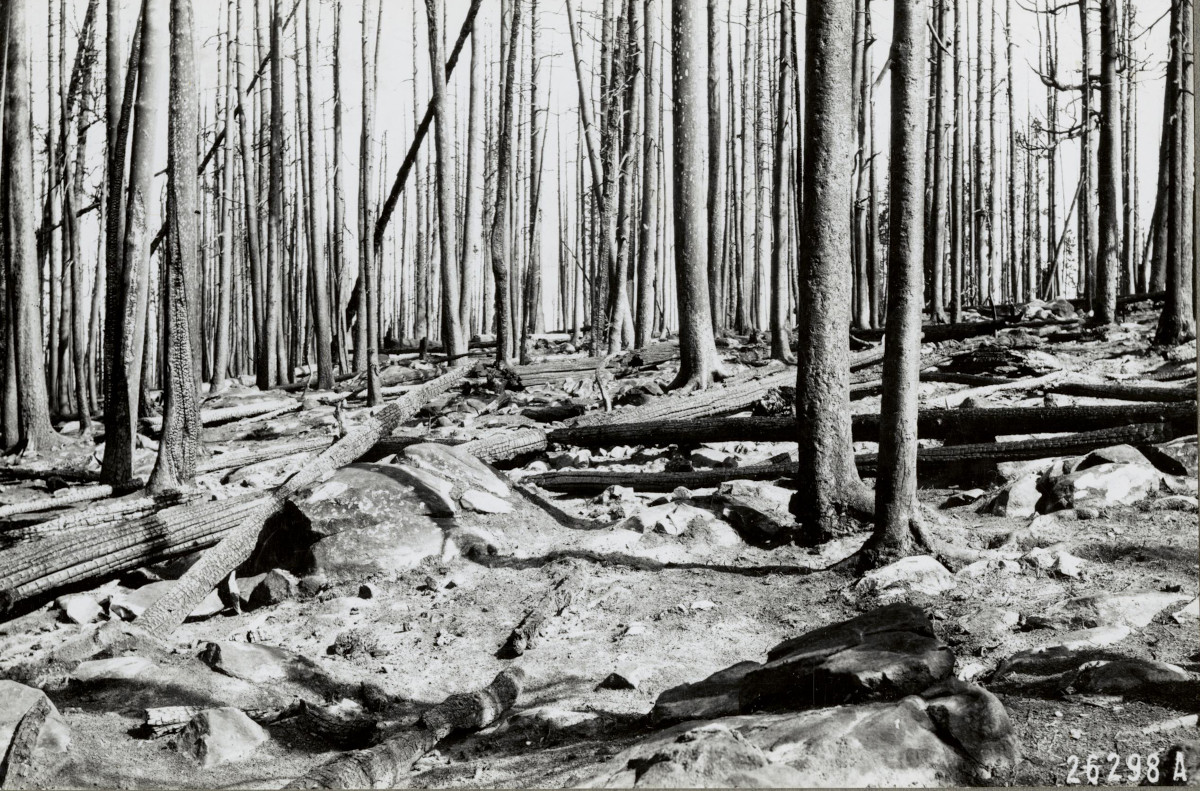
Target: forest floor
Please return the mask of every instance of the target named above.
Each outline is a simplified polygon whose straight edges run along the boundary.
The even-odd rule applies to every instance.
[[[0,674],[45,690],[71,730],[70,758],[41,784],[56,787],[156,788],[160,787],[279,788],[335,755],[340,749],[314,733],[303,716],[266,725],[269,738],[249,758],[205,768],[181,749],[179,733],[147,739],[141,728],[147,708],[178,705],[256,708],[289,699],[372,698],[381,729],[412,722],[422,710],[451,694],[483,688],[501,669],[516,661],[526,672],[525,691],[509,716],[477,733],[456,739],[418,761],[405,783],[414,787],[554,787],[575,785],[596,777],[602,764],[655,731],[646,716],[661,692],[746,660],[763,661],[768,650],[786,638],[867,612],[882,601],[846,576],[820,571],[856,550],[868,533],[851,533],[814,549],[759,546],[690,524],[678,533],[569,527],[535,504],[514,495],[511,514],[463,514],[458,522],[495,540],[494,554],[428,556],[408,570],[335,581],[268,606],[192,620],[172,634],[172,649],[141,647],[127,673],[88,683],[45,659],[55,648],[90,627],[67,623],[51,600],[0,625]],[[995,692],[1007,711],[1024,756],[1005,784],[1068,784],[1074,755],[1082,768],[1089,756],[1147,756],[1198,735],[1195,719],[1151,733],[1154,725],[1200,712],[1200,632],[1195,612],[1200,549],[1195,512],[1157,509],[1158,492],[1135,505],[1101,508],[1096,513],[1009,517],[977,513],[973,505],[940,509],[949,497],[973,486],[962,484],[920,490],[940,533],[980,549],[1017,530],[1022,548],[1067,549],[1078,565],[1019,562],[958,570],[950,589],[937,593],[905,592],[899,598],[922,607],[955,657],[955,674]],[[1187,677],[1182,694],[1081,694],[992,679],[1000,662],[1020,652],[1092,638],[1114,655],[1168,662]],[[1066,370],[1114,380],[1139,378],[1164,363],[1161,354],[1148,352],[1155,313],[1135,312],[1107,337],[1016,343],[1053,358]],[[197,656],[209,641],[251,641],[292,651],[316,664],[314,673],[254,684],[211,672]],[[1104,633],[1105,622],[1082,621],[1037,629],[1038,619],[1068,599],[1101,594],[1160,594],[1142,625]],[[516,660],[496,658],[509,633],[555,581],[573,573],[583,582],[567,607],[548,621],[540,640]],[[536,399],[548,404],[599,399],[592,381],[584,377],[529,388],[513,406],[498,409],[492,420]],[[643,447],[596,452],[591,467],[661,471],[671,454],[656,453],[649,437]],[[439,405],[442,418],[422,417],[430,435],[461,436],[486,426],[489,418],[462,419],[461,399]],[[213,490],[266,485],[299,464],[297,458],[213,478]],[[796,449],[792,443],[741,442],[711,447],[749,465]],[[614,522],[611,494],[606,504],[591,496],[554,496],[555,505],[576,517]],[[310,417],[287,416],[259,438],[328,426],[342,418],[314,409]],[[81,589],[98,602],[155,576],[134,574]],[[614,381],[611,392],[672,378],[675,362]],[[1044,393],[1011,389],[989,398],[988,405],[1042,405]],[[923,404],[964,389],[962,384],[923,383]],[[42,494],[33,481],[1,492],[6,504]],[[733,370],[759,354],[753,344],[723,351]],[[238,432],[217,427],[206,438],[230,451],[239,448]],[[542,454],[505,470],[515,479],[547,467]],[[627,514],[644,513],[663,493],[635,492]],[[940,345],[939,352],[961,351],[997,342],[994,337]],[[1003,627],[978,629],[968,626],[979,613],[997,613]],[[701,489],[686,498],[696,508],[722,514]],[[636,688],[614,689],[604,682],[615,671],[630,679]],[[855,413],[877,412],[879,397],[853,401]],[[1068,404],[1112,403],[1081,397],[1053,397]],[[1181,355],[1194,374],[1195,345]],[[1196,478],[1183,476],[1194,497]]]

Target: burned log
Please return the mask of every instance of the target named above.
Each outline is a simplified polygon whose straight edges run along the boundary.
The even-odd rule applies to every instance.
[[[557,579],[526,614],[508,636],[505,643],[497,653],[497,658],[508,659],[515,658],[524,654],[526,650],[535,647],[547,622],[558,616],[570,606],[576,597],[584,588],[584,578],[575,568],[568,573]]]
[[[1047,392],[1071,396],[1088,397],[1139,402],[1195,402],[1197,397],[1196,388],[1160,385],[1094,384],[1090,383],[1068,382],[1049,387]]]
[[[139,620],[141,627],[155,636],[168,633],[181,623],[200,601],[224,578],[251,554],[265,521],[280,510],[291,495],[359,458],[381,438],[390,434],[400,423],[413,415],[430,399],[460,384],[468,371],[465,367],[455,369],[399,398],[381,409],[363,424],[353,430],[292,476],[243,519],[241,523],[198,561],[166,594],[147,610]]]
[[[287,788],[392,788],[400,784],[416,761],[453,733],[478,730],[492,723],[513,706],[519,697],[524,683],[524,673],[519,667],[509,667],[499,673],[487,687],[475,693],[454,695],[425,712],[415,728],[406,730],[370,748],[342,754],[289,784]]]

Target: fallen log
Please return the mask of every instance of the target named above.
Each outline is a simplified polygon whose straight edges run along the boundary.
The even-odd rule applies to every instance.
[[[269,517],[281,510],[287,499],[301,489],[319,481],[360,457],[383,437],[390,435],[399,424],[413,415],[429,400],[460,384],[467,372],[466,366],[449,371],[433,381],[419,387],[383,407],[362,424],[349,432],[303,468],[295,473],[244,517],[243,521],[184,574],[172,588],[139,618],[139,625],[152,635],[161,636],[175,629],[211,590],[250,555],[257,543],[262,526]]]
[[[152,707],[144,710],[141,728],[142,734],[150,738],[155,738],[180,731],[198,714],[207,708],[202,706],[181,706]],[[303,700],[295,699],[287,706],[280,708],[258,709],[241,709],[248,717],[261,725],[271,724],[300,714],[303,708]]]
[[[23,715],[14,728],[3,764],[0,768],[0,788],[9,789],[24,789],[38,787],[38,780],[51,774],[56,767],[35,763],[35,751],[44,726],[53,706],[49,700],[45,695],[39,697],[36,703]],[[63,756],[56,761],[66,760]]]
[[[1113,428],[1049,438],[997,443],[988,442],[919,449],[917,462],[919,474],[941,471],[972,461],[985,460],[992,462],[1017,461],[1077,455],[1118,444],[1151,444],[1167,440],[1171,435],[1163,423],[1153,423]],[[547,490],[575,494],[596,494],[616,484],[643,491],[671,491],[680,486],[690,489],[711,488],[732,480],[771,480],[794,477],[799,466],[794,463],[785,463],[677,472],[648,473],[633,471],[573,471],[551,472],[530,476],[529,481]],[[861,475],[873,476],[877,468],[878,454],[857,454],[854,459]]]
[[[972,388],[941,396],[934,399],[938,406],[947,407],[957,407],[969,398],[980,398],[1004,391],[1021,389],[1028,390],[1047,385],[1060,379],[1066,373],[1062,371],[1055,371],[1042,376],[1010,380],[1002,383]]]
[[[1067,328],[1079,325],[1080,319],[1050,320],[1037,320],[1022,322],[1005,321],[1001,319],[972,322],[963,322],[956,324],[938,324],[926,325],[922,332],[922,343],[932,343],[966,339],[1000,332],[1006,330],[1019,330],[1038,329],[1050,326]],[[868,341],[879,341],[885,337],[884,330],[855,330],[856,336]]]
[[[212,426],[248,418],[261,416],[278,411],[299,408],[300,404],[291,400],[285,401],[275,400],[273,401],[258,401],[253,403],[234,406],[200,410],[200,418],[203,426]],[[142,419],[144,425],[156,433],[161,431],[162,421],[162,416],[150,416]]]
[[[0,507],[0,518],[7,518],[15,515],[38,512],[101,499],[134,491],[144,485],[139,478],[123,486],[97,485],[90,485],[73,488],[60,489],[49,496],[11,504]]]
[[[588,377],[595,371],[599,362],[596,358],[583,357],[514,366],[513,370],[525,386],[547,383],[573,375],[581,375]],[[658,343],[618,355],[609,360],[604,367],[613,369],[616,375],[654,366],[679,357],[679,348],[677,343]]]
[[[514,458],[521,455],[545,450],[547,446],[547,432],[537,428],[525,428],[514,431],[498,432],[483,438],[468,441],[462,445],[463,449],[483,461],[490,462]]]
[[[497,658],[510,659],[523,655],[527,650],[535,647],[547,622],[563,613],[583,590],[585,581],[578,569],[571,569],[568,573],[553,582],[507,637],[504,644],[497,653]]]
[[[35,524],[16,527],[0,526],[0,537],[7,541],[31,538],[41,538],[76,531],[97,530],[103,526],[140,517],[190,498],[177,492],[169,492],[160,495],[123,500],[97,505],[81,511],[77,511]],[[4,556],[5,564],[0,568],[7,567],[8,556]]]
[[[371,748],[345,753],[316,768],[289,784],[287,788],[393,788],[401,784],[415,762],[452,734],[478,730],[494,722],[516,703],[525,681],[521,668],[509,667],[499,673],[487,687],[475,693],[453,695],[424,713],[416,727],[393,736]]]
[[[10,466],[0,467],[0,481],[33,480],[43,480],[58,479],[66,483],[93,483],[100,481],[100,470],[94,470],[59,468],[45,468]]]
[[[921,409],[918,416],[918,436],[923,439],[967,439],[1009,435],[1089,431],[1120,426],[1154,422],[1165,423],[1172,438],[1194,433],[1198,408],[1192,403],[1049,407],[1017,407],[938,409]],[[535,432],[544,434],[546,448],[550,445],[596,448],[622,445],[663,447],[673,444],[684,445],[717,442],[749,441],[766,442],[795,441],[795,420],[791,417],[725,417],[561,427],[541,432],[537,429],[525,429],[475,441],[483,445],[493,442],[498,446],[503,438],[528,433],[527,448],[536,446]],[[879,414],[861,414],[852,416],[853,440],[858,441],[877,441],[879,434]]]
[[[1141,402],[1195,402],[1197,398],[1196,388],[1165,385],[1098,384],[1075,382],[1067,382],[1048,388],[1047,392],[1063,395]]]
[[[332,445],[335,440],[333,436],[321,436],[280,443],[271,444],[264,447],[256,447],[213,456],[198,465],[197,472],[205,473],[229,469],[235,469],[296,454],[322,451]]]

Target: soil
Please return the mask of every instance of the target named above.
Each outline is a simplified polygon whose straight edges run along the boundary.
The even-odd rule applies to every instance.
[[[513,514],[469,517],[499,538],[500,552],[493,556],[429,560],[401,576],[343,583],[276,606],[184,624],[172,637],[173,651],[153,656],[153,661],[188,672],[207,640],[252,639],[306,656],[344,686],[325,697],[354,696],[365,681],[386,693],[386,719],[401,726],[450,694],[481,689],[507,664],[517,662],[528,676],[524,693],[509,717],[476,734],[460,738],[418,762],[406,783],[415,787],[559,787],[587,781],[598,765],[649,732],[645,717],[660,692],[747,659],[762,661],[770,647],[791,636],[856,615],[879,604],[854,592],[854,579],[821,570],[856,550],[867,533],[853,533],[814,550],[787,545],[768,550],[744,544],[722,549],[690,536],[647,536],[631,549],[615,545],[604,531],[573,530],[526,503]],[[1178,622],[1168,615],[1197,596],[1199,547],[1196,514],[1153,510],[1147,505],[1106,509],[1096,519],[1051,520],[1037,531],[1036,546],[1065,542],[1084,562],[1080,579],[1025,567],[1015,574],[959,575],[956,589],[934,597],[912,594],[957,656],[956,670],[989,687],[988,673],[1016,651],[1062,641],[1062,631],[1017,628],[986,644],[960,630],[958,620],[989,606],[1018,612],[1022,622],[1066,598],[1096,592],[1178,591],[1180,600],[1110,649],[1177,665],[1200,682],[1200,636],[1195,619]],[[0,668],[7,677],[44,687],[72,729],[72,760],[45,784],[58,787],[156,788],[161,787],[278,788],[336,754],[340,750],[308,732],[299,717],[266,726],[272,738],[247,760],[206,770],[178,751],[175,736],[145,739],[138,732],[146,706],[224,701],[225,691],[190,688],[191,700],[179,701],[178,690],[117,687],[98,690],[64,682],[63,671],[33,661],[80,631],[48,604],[0,625]],[[1022,744],[1024,758],[1008,785],[1066,785],[1073,756],[1145,756],[1197,735],[1195,725],[1146,734],[1145,727],[1200,711],[1200,698],[1155,703],[1068,695],[1047,698],[1020,692],[998,692]],[[1146,351],[1153,324],[1146,314],[1136,314],[1107,338],[1038,346],[1072,370],[1113,377],[1142,375],[1163,362]],[[585,576],[584,590],[561,616],[550,620],[540,641],[516,660],[495,657],[513,627],[554,581],[573,567]],[[942,536],[982,549],[1031,520],[979,515],[972,506],[936,510],[956,489],[924,489],[920,494]],[[518,726],[520,713],[544,706],[596,715],[575,728]],[[638,665],[647,672],[637,689],[597,688],[618,665]],[[1042,394],[1011,391],[991,401],[1015,406],[1043,403]],[[674,372],[671,363],[621,382],[668,381]],[[590,499],[554,498],[569,513],[589,517]],[[795,448],[787,443],[743,443],[757,457]],[[926,383],[921,389],[928,404],[962,386]],[[876,397],[853,402],[857,413],[878,410]],[[316,692],[283,683],[275,692],[313,696]],[[360,582],[374,583],[372,599],[358,598]],[[744,349],[726,355],[731,366],[747,356]],[[573,396],[588,396],[587,382]]]

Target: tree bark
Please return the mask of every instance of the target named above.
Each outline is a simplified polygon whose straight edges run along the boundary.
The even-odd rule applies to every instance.
[[[788,137],[789,99],[792,93],[792,65],[788,56],[779,57],[779,74],[776,92],[776,111],[774,135],[774,159],[772,169],[772,239],[770,265],[771,269],[771,357],[791,364],[796,360],[791,352],[786,325],[788,299],[791,291],[787,275],[787,263],[784,257],[785,231],[785,184],[784,175],[788,157]],[[793,12],[792,0],[783,0],[780,12],[780,50],[785,53],[789,50]]]
[[[707,279],[708,231],[710,219],[707,210],[708,188],[708,20],[706,11],[697,4],[674,2],[672,6],[672,47],[674,174],[675,261],[680,329],[681,367],[670,388],[704,389],[712,382],[724,377],[717,358],[712,322]]]
[[[191,0],[170,0],[170,78],[168,130],[168,175],[167,198],[168,247],[164,269],[161,276],[165,331],[166,359],[163,426],[156,463],[147,486],[151,494],[190,486],[194,481],[201,431],[191,340],[198,328],[191,325],[192,276],[196,269],[197,238],[196,229],[197,155],[196,146],[198,115]]]
[[[521,0],[514,1],[506,55],[498,134],[498,167],[493,221],[489,243],[494,284],[495,314],[497,343],[495,360],[499,364],[509,364],[509,340],[511,333],[511,315],[508,296],[510,267],[509,263],[510,249],[508,241],[510,219],[509,192],[513,156],[512,142],[514,90],[517,50],[520,34]],[[572,32],[572,41],[574,47],[574,21],[570,14],[571,5],[568,1],[568,24]],[[584,108],[584,95],[580,87],[581,112]]]
[[[661,74],[656,75],[653,66],[653,55],[658,45],[657,31],[659,12],[658,0],[644,0],[644,49],[645,66],[643,70],[644,92],[644,129],[642,135],[642,196],[638,248],[638,292],[634,346],[640,349],[649,343],[652,329],[655,298],[655,243],[658,233],[657,223],[658,201],[658,141],[661,125],[660,106]]]
[[[469,336],[470,330],[472,299],[476,290],[477,274],[483,267],[483,227],[485,194],[486,136],[487,119],[485,115],[483,73],[485,65],[482,47],[472,21],[470,74],[469,79],[469,101],[467,171],[465,190],[464,228],[461,260],[460,323]]]
[[[1099,154],[1100,177],[1098,181],[1099,213],[1099,245],[1096,266],[1097,273],[1094,300],[1094,322],[1103,325],[1116,322],[1116,304],[1121,274],[1122,215],[1118,191],[1121,180],[1121,120],[1118,67],[1119,51],[1116,0],[1100,0],[1101,23],[1100,27],[1101,91]]]
[[[332,337],[329,286],[328,249],[326,235],[326,182],[324,145],[318,124],[319,103],[316,99],[314,85],[317,57],[317,20],[313,12],[312,0],[305,0],[306,32],[305,44],[307,65],[306,82],[308,96],[307,115],[308,180],[311,194],[307,204],[311,216],[309,226],[311,235],[313,300],[314,325],[317,363],[317,388],[324,390],[333,389]]]
[[[807,0],[805,91],[804,223],[799,265],[800,279],[797,339],[798,491],[790,506],[799,523],[799,541],[820,543],[834,533],[846,512],[869,513],[872,509],[870,493],[864,487],[853,464],[849,398],[849,334],[851,305],[850,248],[851,163],[853,135],[848,97],[851,93],[852,9],[849,4]]]

